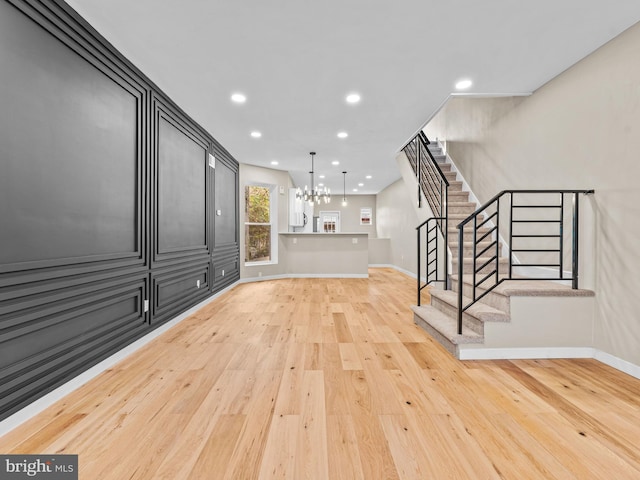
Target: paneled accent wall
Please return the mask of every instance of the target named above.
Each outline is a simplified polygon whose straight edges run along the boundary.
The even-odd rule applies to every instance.
[[[62,1],[0,0],[0,237],[0,420],[239,278],[238,165],[232,156]]]

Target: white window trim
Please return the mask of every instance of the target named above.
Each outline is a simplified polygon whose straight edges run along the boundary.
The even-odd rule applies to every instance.
[[[265,261],[247,261],[245,256],[244,266],[250,266],[271,265],[278,264],[278,246],[277,215],[278,211],[277,206],[277,185],[260,183],[258,182],[252,182],[245,184],[245,189],[250,186],[263,187],[268,188],[270,193],[270,221],[268,224],[264,223],[244,222],[244,226],[253,225],[271,225],[271,260]],[[246,250],[246,232],[245,234],[244,242]],[[246,205],[245,207],[245,216],[246,214]]]

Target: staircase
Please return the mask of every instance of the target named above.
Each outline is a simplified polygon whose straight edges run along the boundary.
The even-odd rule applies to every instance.
[[[463,182],[458,180],[455,172],[437,143],[431,143],[428,147],[432,156],[449,182],[447,209],[448,219],[448,244],[452,260],[451,291],[430,287],[430,305],[413,305],[415,323],[425,330],[457,358],[461,358],[463,349],[483,348],[486,344],[493,348],[505,348],[521,346],[535,346],[544,341],[544,334],[539,339],[536,334],[526,334],[527,339],[516,339],[523,334],[516,332],[513,342],[508,341],[509,332],[518,330],[508,324],[512,321],[512,303],[518,299],[537,297],[537,300],[576,297],[587,298],[593,296],[593,292],[570,287],[558,282],[535,280],[507,280],[510,267],[509,259],[501,255],[502,245],[496,238],[495,232],[475,245],[476,258],[474,263],[474,241],[472,229],[464,230],[462,281],[462,305],[473,304],[462,313],[462,332],[459,334],[459,293],[460,283],[458,262],[459,244],[458,224],[466,219],[476,211],[477,205],[469,200],[469,192],[462,190]],[[480,238],[491,229],[492,224],[488,223],[476,230],[476,238]],[[490,330],[497,331],[494,339],[488,342],[485,336],[488,325]],[[586,341],[586,339],[575,340],[576,338],[559,339],[560,344]],[[582,312],[589,312],[588,303],[578,305]],[[480,279],[487,275],[491,277],[484,284]],[[497,287],[490,289],[499,280],[503,280]],[[487,217],[479,217],[478,226]],[[565,320],[546,318],[550,322]],[[479,298],[475,303],[470,300]],[[417,164],[414,158],[412,166]]]

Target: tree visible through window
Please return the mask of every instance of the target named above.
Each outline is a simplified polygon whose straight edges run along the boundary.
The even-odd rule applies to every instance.
[[[245,187],[245,262],[252,262],[271,261],[272,256],[271,251],[271,197],[270,187],[256,186],[251,185]]]

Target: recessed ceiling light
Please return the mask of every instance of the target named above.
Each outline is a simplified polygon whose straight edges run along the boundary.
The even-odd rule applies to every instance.
[[[348,133],[343,131],[342,131],[337,134],[338,138],[342,138],[340,139],[346,138],[348,137]]]
[[[346,101],[351,104],[353,104],[358,103],[361,99],[360,95],[356,93],[351,93],[346,96]]]
[[[324,185],[324,183],[318,183],[318,186],[323,187]]]
[[[358,183],[359,188],[360,187],[364,186],[364,184],[362,183]]]
[[[250,135],[254,138],[260,138],[262,136],[261,132],[257,131],[252,131]]]
[[[373,178],[372,177],[371,175],[368,175],[364,178],[369,179]]]
[[[340,162],[336,160],[337,161],[332,161],[332,165],[339,165],[340,163]]]
[[[357,192],[358,190],[359,189],[355,188],[354,187],[353,192]]]
[[[235,93],[231,95],[231,100],[236,103],[245,103],[246,101],[246,97],[244,94],[240,93]]]
[[[275,161],[271,161],[271,165],[278,165],[279,163],[278,161],[274,160]]]
[[[467,89],[472,85],[472,81],[468,79],[465,79],[458,81],[455,86],[456,89],[458,90],[462,90]]]
[[[321,179],[324,179],[325,177],[325,175],[319,175],[320,180]]]

